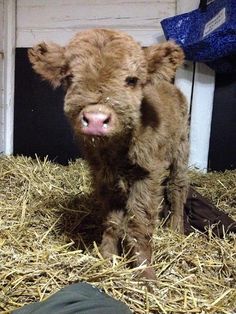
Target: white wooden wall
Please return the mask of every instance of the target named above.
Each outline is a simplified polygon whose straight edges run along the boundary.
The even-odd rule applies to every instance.
[[[2,100],[1,105],[2,104],[0,112],[0,152],[4,152],[6,154],[11,154],[13,150],[13,130],[14,108],[14,81],[15,71],[14,73],[15,65],[15,24],[16,20],[15,15],[16,11],[15,0],[1,0],[0,13],[2,16],[1,22],[3,25],[0,40],[2,43],[3,51],[2,78],[2,90],[0,90],[1,100]]]
[[[3,106],[3,95],[2,91],[3,85],[3,14],[3,0],[0,0],[0,154],[4,149],[3,150],[4,142],[4,137],[3,133],[4,127],[4,120],[3,111],[4,113]]]
[[[54,41],[60,44],[65,44],[76,32],[86,28],[99,27],[106,27],[124,30],[130,34],[144,46],[165,40],[160,24],[161,19],[197,8],[200,0],[83,0],[0,0],[0,17],[4,15],[4,28],[0,25],[0,46],[3,41],[4,56],[4,82],[3,86],[4,94],[2,105],[0,109],[0,151],[8,154],[12,153],[13,148],[14,76],[14,47],[29,47],[40,41]],[[176,83],[188,98],[192,110],[190,141],[190,165],[202,170],[207,169],[211,117],[214,87],[214,73],[205,66],[197,64],[195,73],[192,62],[186,62],[182,69],[177,72]],[[2,69],[0,62],[0,83],[1,85]],[[2,28],[5,32],[1,34]]]
[[[65,44],[74,34],[74,33],[83,29],[96,27],[115,28],[126,31],[132,35],[139,41],[146,45],[156,42],[158,37],[162,34],[160,21],[166,17],[175,15],[176,9],[176,0],[98,0],[21,0],[17,0],[17,39],[16,43],[17,47],[29,47],[42,40],[53,40],[61,44]]]

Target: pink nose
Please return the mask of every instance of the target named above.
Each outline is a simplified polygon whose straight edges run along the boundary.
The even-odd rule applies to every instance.
[[[81,119],[81,121],[83,133],[93,135],[103,135],[107,133],[109,129],[111,122],[111,115],[103,112],[83,112]]]

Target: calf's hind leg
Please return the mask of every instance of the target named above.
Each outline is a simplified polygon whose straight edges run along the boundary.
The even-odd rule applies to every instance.
[[[171,214],[170,218],[169,225],[171,229],[184,234],[184,205],[186,201],[189,186],[187,170],[188,154],[188,148],[187,131],[186,133],[186,138],[184,138],[179,146],[176,157],[173,162],[171,166],[170,173],[170,179],[168,187],[168,199],[170,203],[171,209]]]

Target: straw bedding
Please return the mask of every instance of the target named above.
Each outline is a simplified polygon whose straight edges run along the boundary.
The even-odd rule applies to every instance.
[[[78,160],[65,167],[46,160],[42,161],[21,157],[0,157],[0,306],[0,313],[7,313],[25,304],[43,299],[70,283],[85,281],[101,288],[110,295],[125,302],[134,313],[236,313],[236,237],[232,234],[222,239],[212,237],[210,230],[208,238],[196,232],[186,237],[161,228],[156,229],[154,240],[154,265],[158,279],[153,286],[152,293],[148,291],[143,281],[136,279],[140,268],[130,269],[125,258],[114,257],[112,263],[101,257],[94,239],[99,239],[100,234],[96,227],[96,212],[99,208],[92,197],[89,170],[85,162]],[[223,173],[212,173],[205,175],[190,172],[191,179],[199,192],[212,200],[214,204],[228,212],[236,220],[236,170]],[[90,217],[90,212],[95,213]]]

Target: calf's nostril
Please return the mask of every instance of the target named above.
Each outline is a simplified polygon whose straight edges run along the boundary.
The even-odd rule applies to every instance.
[[[83,114],[81,121],[82,121],[82,125],[85,127],[87,127],[89,123],[89,119],[84,115]]]
[[[110,123],[111,118],[109,115],[103,122],[103,126],[104,128],[108,128],[109,123]]]

